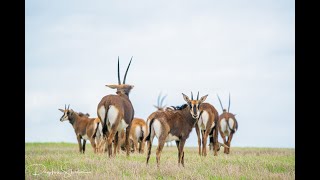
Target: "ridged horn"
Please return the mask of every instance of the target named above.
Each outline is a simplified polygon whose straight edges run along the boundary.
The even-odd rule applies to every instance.
[[[118,58],[118,85],[121,85],[120,74],[120,70],[119,59],[119,55]]]
[[[167,95],[166,95],[161,99],[160,104],[160,105],[163,109],[162,103],[163,105],[163,102]]]
[[[123,81],[123,84],[125,84],[127,73],[129,69],[133,56],[132,56],[127,68],[125,74]]]
[[[217,93],[217,96],[219,100],[222,110],[223,112],[223,108],[224,109],[220,99]]]

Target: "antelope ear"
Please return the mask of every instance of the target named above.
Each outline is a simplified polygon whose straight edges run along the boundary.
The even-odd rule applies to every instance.
[[[112,89],[116,89],[120,86],[118,85],[105,85],[108,87]]]
[[[200,103],[203,103],[206,99],[208,95],[208,94],[200,98]]]
[[[190,101],[189,97],[183,93],[182,93],[184,100],[189,103]]]
[[[59,111],[64,112],[64,110],[62,109],[58,109]]]

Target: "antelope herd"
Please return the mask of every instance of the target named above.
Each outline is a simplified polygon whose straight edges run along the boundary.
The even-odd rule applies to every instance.
[[[70,105],[63,109],[59,109],[63,114],[59,121],[69,121],[73,127],[78,141],[80,153],[85,153],[85,149],[86,141],[89,140],[95,153],[101,153],[108,152],[108,157],[115,157],[117,153],[120,153],[120,149],[124,150],[129,157],[130,152],[144,153],[145,144],[147,141],[147,151],[146,164],[148,164],[150,158],[152,145],[155,136],[158,140],[158,145],[156,151],[156,158],[157,166],[159,166],[161,153],[166,142],[175,141],[178,151],[178,164],[184,166],[184,146],[193,128],[195,128],[198,140],[198,152],[200,156],[207,156],[207,142],[209,137],[209,150],[213,150],[215,156],[217,156],[221,146],[224,146],[224,153],[229,154],[230,152],[231,141],[238,128],[238,123],[234,114],[229,112],[230,106],[230,93],[229,96],[229,102],[228,111],[224,109],[219,96],[217,95],[219,101],[222,109],[222,114],[219,114],[215,107],[211,104],[205,101],[209,95],[202,96],[199,100],[199,91],[195,100],[191,91],[191,99],[186,95],[182,93],[182,97],[186,103],[180,106],[171,106],[167,107],[162,105],[166,96],[161,98],[161,94],[159,94],[155,112],[151,113],[146,120],[140,118],[134,117],[135,113],[134,108],[129,97],[130,92],[134,86],[126,83],[126,78],[132,60],[132,56],[126,70],[122,83],[120,79],[120,64],[118,56],[118,84],[105,85],[112,89],[116,89],[116,94],[110,94],[103,97],[97,106],[97,118],[90,118],[88,112],[86,114],[69,109]],[[218,140],[219,133],[224,142],[222,144]]]

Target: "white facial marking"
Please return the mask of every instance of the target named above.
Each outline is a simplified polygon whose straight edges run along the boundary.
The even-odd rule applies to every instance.
[[[106,112],[105,110],[105,106],[101,106],[98,110],[98,113],[101,118],[102,123],[104,123],[105,116]]]
[[[199,118],[200,112],[198,109],[198,106],[200,105],[196,104],[195,105],[191,105],[192,108],[190,108],[190,112],[193,118]],[[196,110],[196,114],[194,114],[194,108]]]
[[[63,117],[60,118],[60,120],[61,122],[66,121],[68,121],[69,120],[67,115],[67,111],[64,111]]]
[[[62,120],[63,121],[68,121],[68,119],[69,121],[68,116],[64,116]]]

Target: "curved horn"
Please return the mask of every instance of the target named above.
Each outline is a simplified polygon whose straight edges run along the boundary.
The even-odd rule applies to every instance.
[[[66,111],[66,105],[65,103],[65,108],[64,108]]]
[[[127,68],[125,74],[123,82],[123,84],[125,84],[127,73],[131,63],[133,56],[132,56]]]
[[[199,92],[198,90],[197,99],[198,101],[199,99]]]
[[[163,107],[162,105],[164,100],[165,99],[167,95],[166,95],[161,99],[160,104],[160,106]]]
[[[159,109],[160,107],[160,102],[161,92],[160,92],[157,99],[157,105]]]
[[[69,103],[67,110],[69,110],[69,108],[70,104]]]
[[[229,94],[229,103],[228,108],[228,112],[229,114],[230,102],[231,102],[230,97],[230,91]]]
[[[191,100],[193,100],[193,93],[191,91]]]
[[[120,68],[119,65],[120,67],[119,62],[119,55],[118,58],[118,85],[121,85],[120,74]]]
[[[223,112],[223,106],[219,97],[217,93],[217,96],[219,100],[222,110]]]

